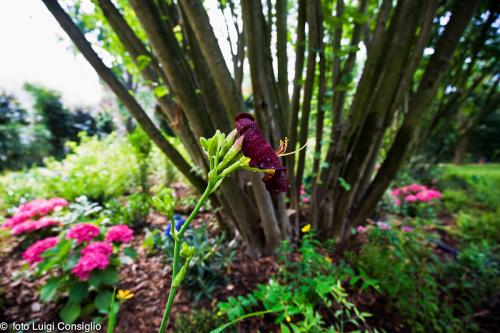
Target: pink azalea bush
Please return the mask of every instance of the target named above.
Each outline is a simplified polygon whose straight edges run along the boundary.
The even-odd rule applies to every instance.
[[[301,200],[304,203],[310,203],[310,197],[306,191],[304,185],[302,185],[299,192]]]
[[[441,192],[434,189],[427,188],[425,185],[415,184],[416,183],[402,187],[393,189],[391,193],[395,200],[395,204],[398,206],[405,202],[410,204],[419,202],[426,203],[436,200],[440,199],[442,196]]]
[[[55,247],[58,242],[58,237],[50,237],[40,240],[39,240],[26,249],[22,254],[22,258],[26,261],[31,265],[33,265],[42,261],[42,256],[41,258],[42,253],[49,249]]]

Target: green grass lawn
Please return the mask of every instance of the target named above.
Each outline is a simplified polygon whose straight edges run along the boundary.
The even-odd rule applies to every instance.
[[[495,182],[500,182],[500,164],[493,163],[491,164],[466,164],[464,165],[446,164],[443,165],[443,169],[445,170],[445,174],[451,176],[453,175],[466,178],[466,177],[475,176],[487,177],[491,179]]]

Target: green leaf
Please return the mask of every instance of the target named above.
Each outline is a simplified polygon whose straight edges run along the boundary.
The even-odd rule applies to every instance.
[[[145,68],[150,64],[151,60],[151,58],[145,55],[138,55],[140,56],[136,57],[137,63],[137,67],[140,69],[138,70],[142,70]]]
[[[341,177],[339,177],[339,183],[346,191],[350,191],[351,187],[351,185],[345,181],[346,180]]]
[[[80,315],[81,311],[81,307],[79,303],[73,302],[69,302],[60,310],[59,315],[64,322],[68,324],[70,324],[74,322]]]
[[[168,94],[168,90],[165,85],[161,85],[159,86],[154,88],[153,91],[154,95],[157,97],[162,97]]]
[[[53,277],[48,280],[45,285],[41,288],[40,293],[40,298],[43,302],[47,302],[52,300],[56,294],[58,286],[62,281],[62,279],[58,277]]]
[[[290,333],[290,331],[288,327],[283,323],[280,323],[280,329],[281,333]]]
[[[101,282],[104,284],[109,285],[113,285],[117,283],[118,281],[118,274],[115,268],[116,267],[109,267],[100,272],[101,278]]]
[[[128,247],[123,250],[124,254],[129,257],[134,259],[137,258],[137,252],[134,247],[130,246],[132,247]]]
[[[99,287],[102,281],[102,276],[100,271],[93,271],[90,275],[88,282],[92,287],[97,288]]]
[[[109,291],[101,291],[96,297],[94,301],[94,303],[98,310],[102,313],[109,313],[112,300],[113,296],[113,293]]]
[[[41,257],[45,260],[38,265],[38,271],[42,272],[57,266],[66,261],[68,255],[71,249],[73,242],[72,240],[62,239],[64,240],[60,240],[56,246],[43,252]]]
[[[89,284],[81,282],[83,283],[78,283],[76,284],[70,289],[69,294],[69,301],[74,302],[80,302],[87,296],[88,292],[88,285]]]

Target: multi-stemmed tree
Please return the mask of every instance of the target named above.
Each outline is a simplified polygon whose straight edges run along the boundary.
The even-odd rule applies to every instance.
[[[286,160],[289,183],[288,203],[284,195],[267,193],[258,174],[239,173],[223,183],[220,193],[211,199],[223,206],[224,221],[239,232],[252,252],[268,254],[284,239],[297,232],[300,213],[299,192],[305,175],[312,177],[312,193],[311,210],[307,215],[310,222],[323,236],[343,238],[351,226],[362,224],[371,214],[419,136],[423,119],[428,116],[429,106],[446,74],[458,43],[476,9],[478,0],[451,1],[445,4],[451,11],[443,11],[436,0],[408,1],[391,1],[299,0],[295,2],[280,0],[262,2],[258,0],[220,1],[219,6],[227,28],[227,40],[218,40],[203,2],[199,0],[134,0],[126,1],[94,0],[96,25],[109,41],[107,50],[127,65],[134,64],[136,73],[153,94],[159,109],[174,132],[179,137],[197,168],[191,166],[161,132],[126,86],[117,71],[107,67],[98,55],[75,20],[79,20],[80,11],[71,17],[56,0],[42,0],[80,51],[150,137],[196,188],[204,188],[207,166],[197,139],[202,136],[209,137],[218,129],[228,132],[234,127],[233,118],[240,112],[253,111],[264,134],[276,147],[282,137],[288,136],[290,151],[304,146],[310,137],[310,144]],[[226,42],[230,45],[231,71],[220,48]],[[242,93],[244,77],[251,81],[251,99]],[[314,150],[312,162],[306,158]]]

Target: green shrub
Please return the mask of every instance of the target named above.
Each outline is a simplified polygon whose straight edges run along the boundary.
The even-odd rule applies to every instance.
[[[136,159],[128,143],[123,139],[118,138],[114,135],[111,135],[100,141],[96,137],[90,138],[82,136],[82,144],[70,143],[72,154],[68,155],[63,161],[46,160],[46,167],[33,168],[25,172],[16,172],[8,173],[0,177],[0,209],[5,209],[11,206],[16,206],[21,202],[39,197],[63,197],[71,201],[84,194],[92,201],[103,202],[127,193],[135,187],[139,172]]]
[[[266,284],[261,284],[249,295],[228,298],[226,302],[219,303],[220,314],[225,315],[231,320],[235,320],[245,315],[249,315],[254,311],[272,314],[275,318],[275,322],[280,328],[280,332],[340,332],[357,330],[364,331],[368,329],[365,320],[370,314],[359,311],[354,304],[350,302],[341,282],[342,271],[337,269],[326,256],[319,252],[319,242],[315,241],[310,235],[306,235],[299,249],[300,258],[289,256],[291,248],[288,243],[284,243],[281,249],[280,260],[280,271]]]
[[[456,221],[458,228],[457,233],[464,241],[480,243],[482,241],[487,241],[491,244],[498,244],[500,241],[500,207],[496,210],[491,212],[484,212],[477,210],[473,210],[466,212],[459,212]]]
[[[496,254],[488,243],[484,242],[479,242],[481,243],[468,245],[460,251],[456,259],[447,262],[444,272],[445,290],[448,296],[449,301],[454,305],[454,309],[458,317],[462,318],[462,323],[465,331],[478,331],[478,325],[474,321],[474,314],[478,311],[489,305],[491,299],[497,294],[500,289],[500,257]]]
[[[185,238],[190,245],[196,248],[195,253],[191,260],[190,264],[189,273],[185,277],[182,284],[182,288],[186,291],[191,300],[197,302],[202,299],[211,299],[214,291],[219,288],[229,283],[227,272],[234,258],[236,243],[234,242],[229,243],[223,233],[213,237],[209,236],[207,224],[204,224],[199,227],[188,229]],[[169,256],[167,260],[171,263],[173,259],[171,256],[174,243],[170,236],[165,233],[162,236],[162,245],[165,255]]]
[[[449,189],[445,189],[443,192],[443,204],[447,211],[453,213],[457,212],[465,207],[470,203],[470,199],[465,191]]]
[[[460,321],[453,319],[452,308],[445,303],[439,302],[440,286],[437,280],[441,273],[441,266],[438,258],[433,254],[432,247],[429,243],[427,235],[415,229],[411,232],[401,232],[397,230],[383,230],[376,228],[369,231],[369,242],[362,247],[358,255],[353,254],[349,255],[350,260],[355,267],[364,271],[369,276],[378,280],[380,292],[388,297],[389,305],[394,311],[398,311],[408,326],[414,332],[424,332],[428,331],[441,332],[455,331],[460,329]]]
[[[220,316],[217,316],[216,311],[206,310],[207,309],[195,310],[191,309],[189,313],[180,313],[176,315],[175,320],[175,327],[174,331],[177,333],[207,332],[209,332],[215,329],[225,323],[224,318]],[[223,331],[227,333],[235,332],[235,329],[229,328]]]
[[[464,191],[469,199],[467,206],[473,206],[484,209],[493,210],[500,206],[500,166],[497,164],[489,165],[472,165],[460,166],[448,165],[444,167],[443,175],[439,180],[441,188],[446,188],[450,190],[460,191]]]
[[[122,204],[118,199],[113,198],[106,203],[106,207],[109,217],[114,223],[118,223],[128,225],[134,228],[139,228],[144,226],[151,207],[151,197],[147,194],[140,192],[126,197],[121,201],[126,201]]]
[[[141,186],[143,191],[147,193],[149,190],[147,175],[148,177],[149,162],[148,158],[151,152],[152,148],[152,144],[151,140],[139,125],[127,138],[132,148],[133,153],[135,154],[139,169],[139,177],[138,182]]]

